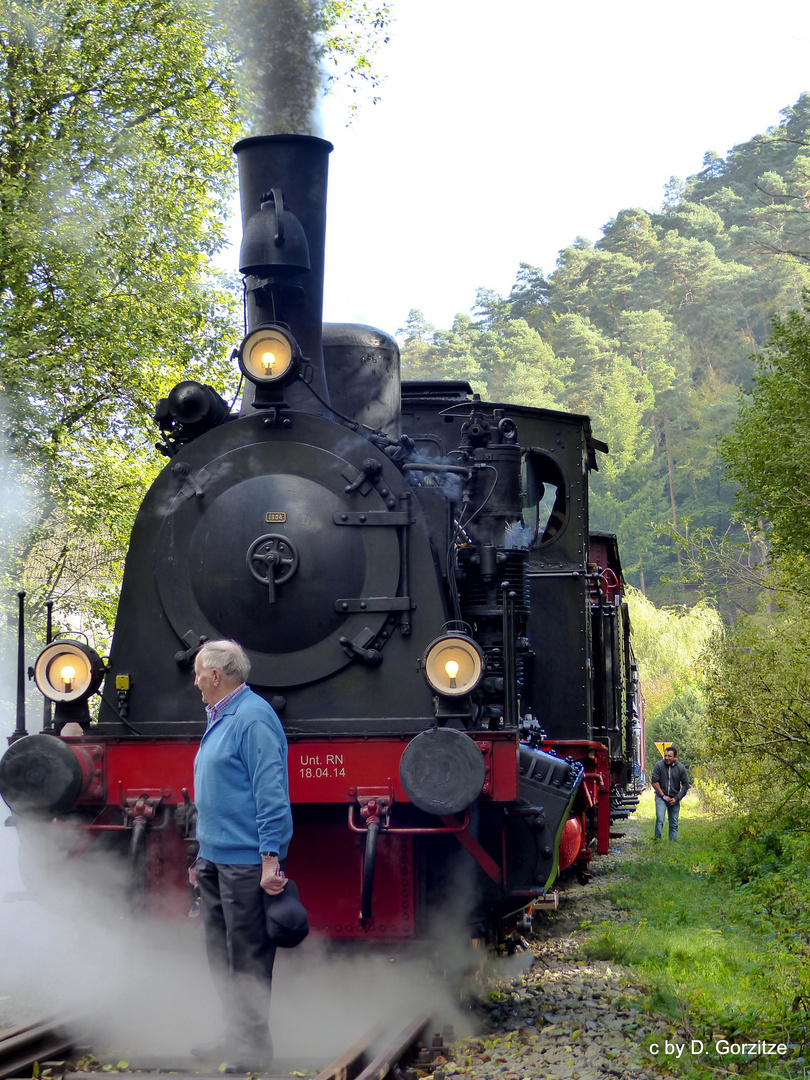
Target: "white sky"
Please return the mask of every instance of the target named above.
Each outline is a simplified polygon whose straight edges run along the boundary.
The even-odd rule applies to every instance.
[[[552,272],[559,251],[580,234],[595,242],[603,225],[623,207],[659,208],[667,179],[699,171],[706,149],[722,153],[779,121],[779,112],[810,88],[810,4],[805,0],[775,0],[764,6],[741,0],[682,0],[679,4],[648,0],[581,0],[577,4],[546,0],[391,0],[397,23],[375,63],[385,76],[378,105],[364,104],[349,128],[341,101],[328,101],[324,110],[325,136],[336,145],[330,159],[325,313],[326,320],[367,322],[394,333],[416,307],[437,327],[449,327],[456,312],[470,310],[477,286],[508,293],[522,260]]]

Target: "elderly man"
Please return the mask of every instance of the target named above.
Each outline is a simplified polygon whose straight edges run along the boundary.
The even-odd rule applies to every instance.
[[[281,723],[270,705],[246,686],[250,664],[242,648],[234,641],[214,641],[203,644],[195,660],[195,682],[205,703],[208,721],[195,762],[195,799],[198,811],[199,858],[193,868],[199,888],[209,964],[224,1009],[225,1033],[222,1041],[193,1049],[195,1057],[226,1062],[225,1073],[265,1071],[273,1061],[269,1026],[269,1005],[275,949],[267,937],[264,894],[278,895],[285,887],[284,865],[292,830],[287,771],[287,742]]]
[[[656,812],[655,839],[662,839],[665,814],[669,820],[669,839],[673,841],[677,840],[678,832],[680,803],[689,789],[689,783],[687,769],[683,764],[677,761],[677,749],[671,745],[665,752],[664,758],[655,765],[650,782],[655,792]]]

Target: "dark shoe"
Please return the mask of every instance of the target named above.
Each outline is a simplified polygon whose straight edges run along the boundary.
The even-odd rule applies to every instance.
[[[202,1061],[215,1062],[220,1063],[228,1058],[233,1052],[233,1043],[228,1043],[225,1039],[221,1039],[215,1042],[204,1043],[193,1046],[190,1052],[192,1057]]]
[[[270,1072],[272,1065],[272,1058],[259,1059],[254,1056],[247,1059],[240,1059],[231,1062],[227,1062],[222,1070],[226,1074],[234,1074],[245,1075]]]
[[[223,1072],[227,1074],[245,1074],[269,1072],[272,1067],[273,1055],[272,1043],[256,1047],[249,1047],[235,1054],[233,1058],[226,1063]]]

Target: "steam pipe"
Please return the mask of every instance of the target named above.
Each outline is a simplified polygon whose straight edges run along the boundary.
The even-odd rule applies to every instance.
[[[436,463],[407,462],[401,466],[402,472],[412,471],[435,472],[442,472],[461,475],[466,479],[470,479],[472,475],[472,471],[467,467],[461,466],[447,465]]]
[[[508,728],[517,726],[518,718],[517,668],[517,659],[515,645],[516,624],[515,615],[515,592],[510,589],[509,582],[502,584],[503,596],[503,654],[504,676],[504,726]]]
[[[27,734],[26,726],[25,679],[25,621],[24,602],[26,593],[21,590],[18,594],[18,641],[17,674],[16,725],[9,742],[13,742]]]
[[[365,922],[372,918],[372,898],[374,882],[378,835],[380,827],[379,821],[370,821],[367,830],[363,868],[363,878],[361,900],[361,919]]]
[[[127,856],[129,895],[130,904],[133,911],[137,912],[142,909],[144,897],[144,881],[139,879],[139,865],[141,853],[144,849],[147,826],[147,821],[142,817],[137,817],[134,822]]]
[[[399,530],[401,562],[401,578],[399,595],[406,597],[410,596],[410,530],[407,526]],[[412,629],[411,610],[403,610],[400,614],[400,631],[405,636],[410,636]],[[408,491],[399,496],[400,510],[409,515],[411,496]]]

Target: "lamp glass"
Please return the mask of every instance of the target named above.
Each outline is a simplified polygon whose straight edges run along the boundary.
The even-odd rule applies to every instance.
[[[64,641],[51,643],[40,655],[35,666],[35,680],[39,689],[48,700],[66,702],[78,700],[86,694],[93,678],[93,669],[90,657],[85,653],[81,644]]]
[[[483,657],[476,643],[470,639],[459,636],[449,636],[438,640],[429,647],[424,657],[424,670],[428,682],[436,692],[446,696],[459,696],[469,693],[479,682],[483,672]]]
[[[281,331],[269,328],[265,329],[260,328],[248,335],[242,346],[241,353],[242,364],[246,375],[254,382],[274,382],[284,377],[291,367],[293,360],[293,344]]]

